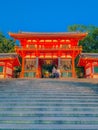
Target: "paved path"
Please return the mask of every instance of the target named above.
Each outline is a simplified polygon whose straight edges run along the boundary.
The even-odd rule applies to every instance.
[[[0,130],[2,129],[17,130],[15,129],[32,130],[83,130],[98,130],[98,83],[96,82],[91,82],[87,81],[87,82],[79,80],[76,81],[72,80],[66,81],[68,80],[47,79],[29,79],[31,80],[23,79],[15,79],[13,80],[0,80]]]

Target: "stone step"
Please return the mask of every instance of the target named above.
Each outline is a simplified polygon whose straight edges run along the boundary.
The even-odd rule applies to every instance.
[[[22,103],[22,102],[26,103],[24,102],[29,103],[36,103],[34,102],[39,103],[39,102],[42,103],[40,102],[45,103],[49,102],[52,103],[60,103],[60,104],[65,102],[66,103],[73,103],[71,104],[76,103],[74,104],[79,103],[83,104],[81,103],[85,104],[86,103],[91,104],[95,104],[96,103],[97,104],[98,103],[98,99],[91,98],[81,99],[83,98],[79,99],[78,97],[76,98],[63,98],[65,99],[55,98],[56,99],[52,98],[54,99],[50,98],[44,98],[46,99],[42,98],[27,98],[23,97],[25,98],[22,97],[18,98],[10,98],[4,99],[6,98],[0,99],[0,103],[2,104],[3,103],[8,103],[6,102],[11,103],[15,103],[13,102]]]
[[[34,106],[36,107],[28,108],[29,107],[25,108],[23,107],[17,108],[13,107],[15,108],[10,107],[8,108],[9,107],[1,108],[0,107],[0,111],[4,112],[5,111],[9,111],[7,112],[12,111],[19,111],[17,112],[21,111],[25,111],[23,112],[28,111],[39,111],[37,112],[44,111],[58,111],[56,112],[63,111],[68,111],[72,112],[77,111],[91,111],[89,112],[94,111],[98,111],[98,107],[82,107],[81,109],[81,106],[77,107],[68,107],[64,108],[62,107],[56,108],[58,107],[54,108],[56,107],[39,107],[41,106],[38,107]]]
[[[8,107],[6,108],[32,108],[37,107],[41,108],[45,107],[48,108],[46,107],[50,108],[48,107],[54,108],[52,107],[56,108],[69,107],[77,107],[86,108],[87,106],[87,108],[91,107],[89,108],[93,107],[97,107],[98,109],[98,104],[94,103],[90,104],[84,103],[81,104],[81,103],[74,104],[76,103],[57,103],[51,102],[53,103],[37,103],[27,104],[29,103],[25,104],[25,102],[22,106],[21,104],[17,105],[17,103],[13,104],[9,106],[9,104],[7,107],[7,104],[5,105],[0,106],[0,109]]]
[[[98,120],[98,117],[92,117],[92,118],[88,116],[89,117],[85,117],[85,118],[80,116],[79,118],[75,117],[71,116],[73,117],[68,116],[70,117],[64,117],[64,116],[57,118],[54,117],[56,116],[52,117],[54,116],[50,117],[52,116],[47,117],[49,116],[44,117],[43,115],[43,117],[39,116],[34,116],[33,119],[31,118],[32,116],[25,118],[21,116],[17,117],[17,115],[15,119],[12,115],[12,117],[7,116],[9,117],[7,117],[3,116],[5,117],[0,117],[0,121],[2,119],[8,120],[12,118],[13,121],[13,119],[17,120],[16,119],[18,120],[18,118],[24,120],[30,119],[31,120],[41,120],[39,119],[46,120],[71,120],[69,121],[74,120],[87,120],[85,121],[90,120],[95,120],[98,121],[97,118]],[[74,113],[73,112],[73,114],[74,114]]]
[[[12,115],[12,116],[16,115],[17,117],[17,115],[22,116],[27,115],[27,116],[31,114],[32,116],[33,114],[36,115],[34,114],[39,115],[41,114],[46,115],[53,115],[64,116],[62,115],[67,116],[74,116],[72,115],[79,116],[87,116],[88,114],[89,118],[91,116],[96,116],[97,118],[98,114],[98,110],[96,109],[95,109],[91,111],[85,111],[83,110],[79,111],[81,110],[77,111],[70,111],[72,110],[66,111],[51,111],[53,110],[49,111],[30,111],[32,110],[28,111],[7,111],[3,110],[5,111],[0,111],[0,116],[4,115],[2,116],[7,115],[5,116],[9,115],[8,116]]]
[[[40,95],[36,96],[38,95],[34,96],[33,94],[28,96],[27,94],[23,95],[17,95],[17,96],[13,94],[13,96],[9,95],[8,95],[5,97],[1,96],[3,97],[0,97],[0,101],[6,99],[15,99],[13,98],[17,99],[26,98],[26,99],[30,98],[34,98],[35,100],[38,99],[45,99],[43,98],[48,99],[60,99],[58,100],[62,99],[66,99],[64,100],[69,99],[74,99],[72,100],[77,99],[78,100],[79,98],[79,100],[83,99],[88,100],[92,99],[93,101],[93,99],[98,100],[98,96],[90,95],[92,96],[86,96],[88,95],[84,96],[85,95],[81,96],[83,95],[76,96],[78,95],[70,96],[72,95],[67,96],[63,96],[61,95],[62,96],[56,95],[52,96],[51,94],[50,96],[44,95]],[[32,95],[33,95],[33,96],[32,97]]]
[[[6,100],[4,101],[9,100],[13,100],[17,99],[15,100],[23,99],[21,100],[25,99],[28,100],[29,98],[29,101],[31,97],[31,100],[97,100],[98,102],[98,96],[86,96],[88,97],[82,96],[65,96],[67,97],[63,96],[59,96],[59,95],[57,96],[53,95],[56,97],[52,97],[51,95],[47,97],[46,95],[46,99],[45,97],[44,99],[45,95],[38,97],[40,96],[37,97],[33,96],[35,97],[32,96],[26,97],[26,95],[22,96],[24,95],[20,96],[22,95],[18,95],[15,97],[11,96],[13,97],[10,96],[6,97],[0,97],[0,101]]]
[[[2,98],[0,101],[0,102],[5,103],[9,102],[7,103],[20,102],[18,103],[25,102],[23,103],[27,102],[32,103],[36,102],[39,103],[37,102],[45,103],[49,102],[49,103],[53,102],[54,104],[55,102],[58,103],[56,102],[62,103],[60,102],[67,103],[69,102],[74,103],[98,103],[98,99],[77,99],[79,98],[75,99],[58,99],[60,98],[56,99],[58,98],[53,99],[47,98],[43,99],[45,98],[40,99],[42,98],[37,99],[39,98],[36,99],[32,98],[27,98],[23,97],[25,98],[5,98],[7,99]]]
[[[37,114],[33,113],[34,114],[30,113],[27,114],[23,113],[25,114],[22,113],[18,114],[20,113],[16,114],[18,113],[12,114],[13,113],[9,114],[5,113],[4,115],[4,113],[0,114],[0,120],[4,120],[6,117],[6,120],[13,119],[12,117],[14,117],[14,119],[17,119],[18,118],[22,120],[22,119],[26,118],[28,121],[28,117],[29,118],[36,120],[35,116],[36,117],[39,118],[37,120],[41,117],[49,118],[52,117],[56,117],[54,118],[59,117],[60,121],[61,120],[63,116],[65,120],[69,118],[71,118],[76,117],[79,122],[78,118],[80,118],[81,121],[83,119],[81,118],[82,116],[84,120],[85,117],[87,121],[88,120],[92,118],[94,118],[92,119],[96,121],[97,118],[98,120],[98,114],[78,114],[80,113],[74,114],[63,114],[65,113],[62,114],[58,113],[60,114],[55,113],[54,115],[54,113],[50,114],[51,113],[44,114],[46,113],[42,114],[44,113],[35,113]],[[43,121],[43,118],[42,119]]]
[[[0,117],[0,124],[82,124],[89,125],[87,124],[92,125],[96,125],[98,124],[98,120],[97,120],[98,118],[96,117],[88,117],[90,118],[86,117],[88,118],[84,117],[77,117],[79,118],[75,117],[56,117],[58,118],[54,117],[2,117],[2,120]]]
[[[19,129],[20,130],[20,129],[23,130],[98,130],[98,125],[93,124],[95,125],[87,125],[83,124],[85,125],[81,124],[50,124],[52,125],[48,124],[44,124],[46,125],[38,124],[40,125],[36,124],[13,124],[15,125],[11,124],[5,124],[7,125],[3,124],[0,124],[0,128],[6,130],[4,129],[8,130],[6,129],[10,130],[8,129],[12,130],[10,129],[15,130]]]
[[[97,91],[94,90],[98,88],[93,85],[87,86],[87,84],[79,83],[75,82],[67,82],[59,80],[51,80],[45,79],[47,80],[20,80],[8,81],[4,84],[0,84],[1,88],[0,89],[0,129],[14,129],[23,129],[23,130],[27,129],[32,130],[32,129],[39,130],[37,129],[44,130],[61,130],[65,129],[76,130],[82,130],[80,129],[87,130],[98,130],[98,95]]]

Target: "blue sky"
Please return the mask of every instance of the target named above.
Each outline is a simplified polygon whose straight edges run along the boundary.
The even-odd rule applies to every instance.
[[[0,31],[4,33],[5,34],[10,31],[11,32],[25,31],[28,32],[66,32],[69,25],[78,24],[90,25],[91,24],[97,26],[98,26],[98,0],[3,0],[1,1],[0,2]]]

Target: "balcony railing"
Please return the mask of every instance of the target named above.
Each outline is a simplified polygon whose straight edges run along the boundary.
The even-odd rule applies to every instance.
[[[50,51],[54,51],[58,50],[56,51],[60,50],[64,51],[65,50],[82,50],[82,46],[78,46],[64,47],[56,47],[58,48],[50,47],[45,47],[47,48],[43,47],[39,47],[35,48],[37,47],[31,47],[33,48],[29,47],[21,46],[22,47],[15,46],[15,49],[18,50],[30,50],[30,51],[34,50],[32,51],[36,50],[37,51],[38,50],[39,51],[43,50],[42,51],[52,50]]]

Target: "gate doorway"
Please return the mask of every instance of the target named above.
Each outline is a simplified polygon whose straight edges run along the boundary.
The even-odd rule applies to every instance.
[[[57,67],[58,65],[58,59],[39,59],[39,64],[41,71],[41,77],[44,78],[51,78],[52,76],[52,70],[54,66]]]

